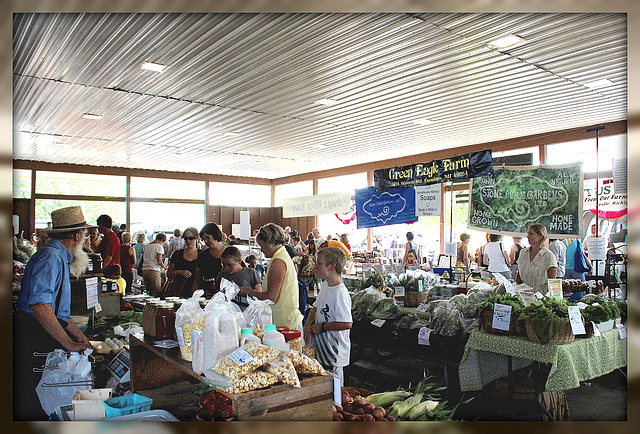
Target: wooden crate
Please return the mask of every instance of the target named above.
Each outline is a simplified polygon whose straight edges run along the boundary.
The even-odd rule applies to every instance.
[[[429,292],[428,291],[418,292],[413,291],[409,292],[405,292],[405,297],[398,297],[398,300],[404,301],[404,306],[409,307],[416,307],[420,305],[420,303],[424,302],[427,300]]]
[[[239,421],[328,421],[332,420],[333,386],[332,376],[315,376],[301,379],[301,388],[297,388],[287,385],[279,385],[240,394],[224,393],[231,398],[233,410]]]

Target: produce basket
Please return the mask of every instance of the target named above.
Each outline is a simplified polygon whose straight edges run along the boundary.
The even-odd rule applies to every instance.
[[[480,311],[478,320],[479,324],[479,327],[487,332],[495,334],[510,335],[518,334],[517,327],[517,317],[513,314],[511,315],[510,326],[508,331],[492,328],[493,318],[493,308],[485,308]]]
[[[546,344],[564,344],[573,342],[575,338],[568,318],[563,327],[554,334]],[[528,318],[527,318],[525,322],[525,326],[527,334],[529,341],[537,343],[541,343],[537,335],[533,329]]]
[[[132,414],[150,410],[151,405],[154,400],[135,393],[134,394],[126,395],[105,400],[104,403],[106,417],[109,418]]]
[[[403,301],[405,307],[417,307],[428,299],[429,291],[424,291],[420,292],[414,291],[406,291],[404,297],[398,297],[399,300]]]

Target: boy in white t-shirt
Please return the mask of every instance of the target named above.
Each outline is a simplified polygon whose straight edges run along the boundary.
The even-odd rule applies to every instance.
[[[350,330],[352,326],[351,305],[351,299],[347,290],[341,279],[341,274],[346,263],[346,255],[342,250],[336,247],[327,247],[320,250],[318,254],[315,271],[317,277],[325,280],[321,287],[317,298],[309,314],[309,319],[306,323],[304,329],[305,340],[308,341],[313,335],[316,348],[317,358],[323,365],[339,377],[341,386],[344,386],[344,377],[343,368],[349,364],[350,348]]]

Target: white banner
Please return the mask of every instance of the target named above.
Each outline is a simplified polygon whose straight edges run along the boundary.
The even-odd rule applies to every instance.
[[[326,214],[345,213],[349,212],[351,205],[351,198],[354,193],[348,192],[342,192],[338,193],[332,193],[289,199],[284,199],[283,204],[283,218],[302,217]]]
[[[415,186],[416,202],[416,216],[440,216],[441,208],[441,189],[442,184],[431,184],[433,185],[421,186]]]

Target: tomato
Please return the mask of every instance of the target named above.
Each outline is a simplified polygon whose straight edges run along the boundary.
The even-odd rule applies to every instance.
[[[220,419],[225,420],[232,418],[234,415],[233,410],[231,406],[227,404],[222,402],[217,402],[219,403],[214,404],[214,410],[213,414],[215,418],[219,417]]]

